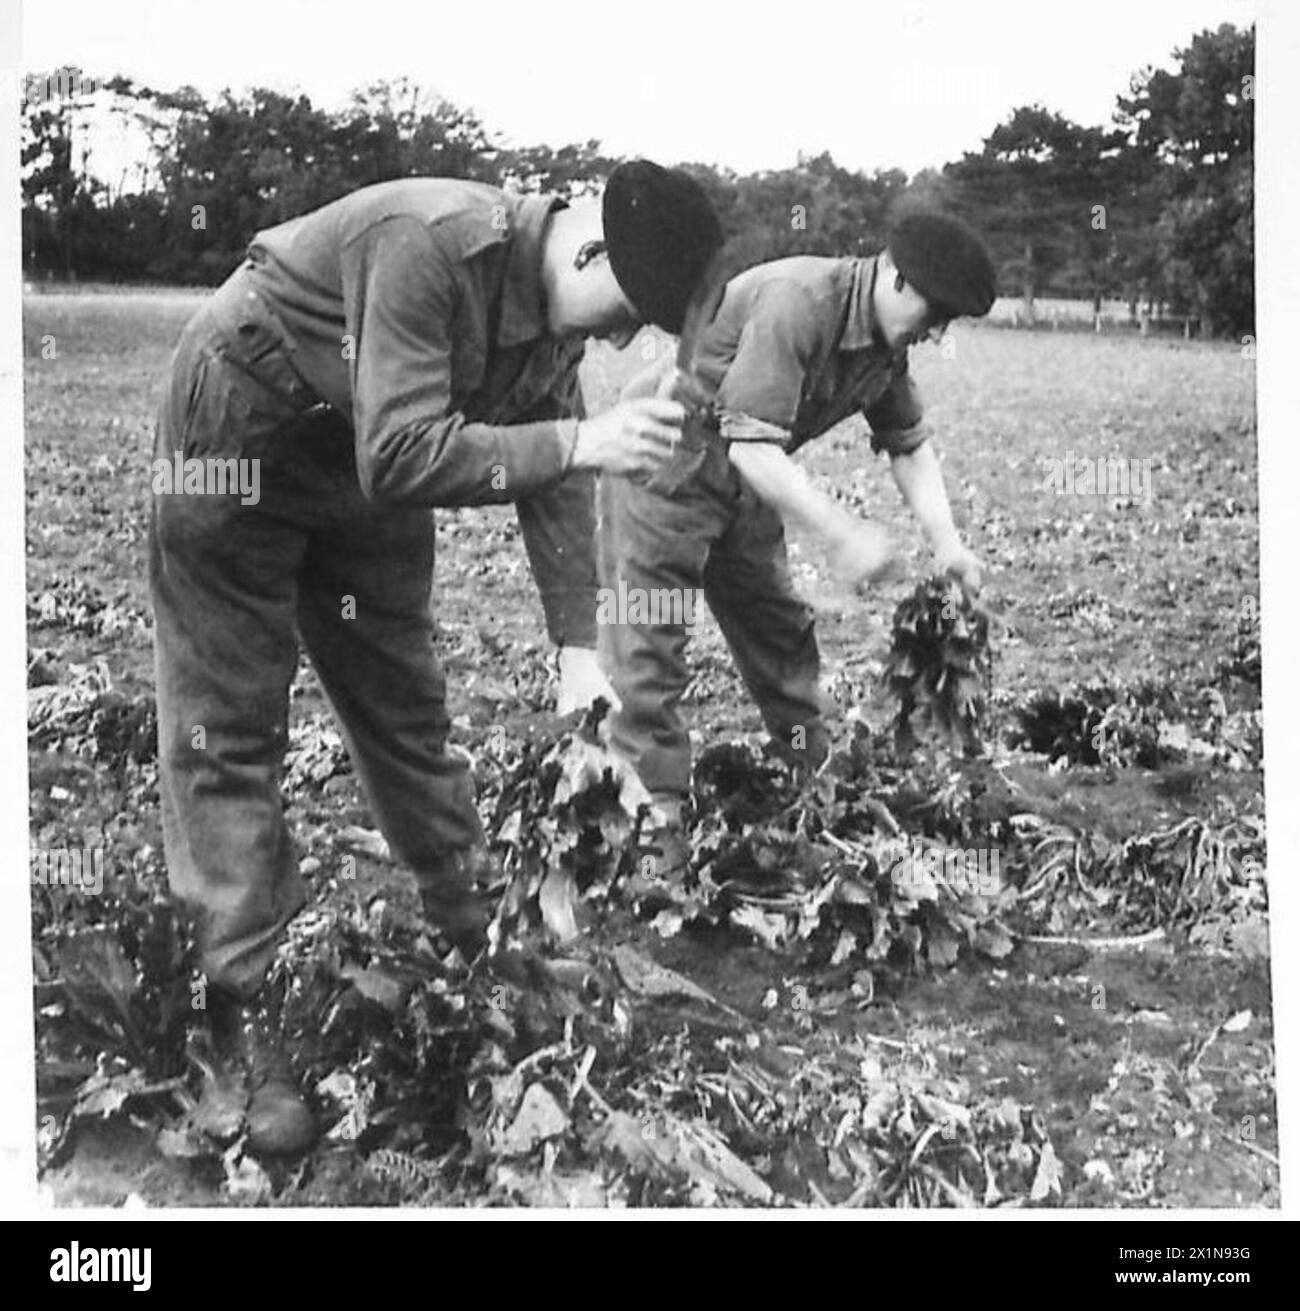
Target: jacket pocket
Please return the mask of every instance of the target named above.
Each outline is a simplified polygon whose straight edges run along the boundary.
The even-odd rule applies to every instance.
[[[279,418],[301,413],[321,400],[298,373],[289,348],[280,334],[262,320],[241,321],[222,335],[217,347],[219,353],[247,385],[241,387],[240,391],[250,413]]]
[[[190,388],[181,435],[181,447],[185,456],[259,457],[269,452],[276,434],[300,413],[300,407],[278,388],[261,381],[231,359],[223,342],[218,340],[208,344],[195,361],[190,376]]]
[[[312,389],[301,379],[283,342],[258,325],[245,325],[233,331],[227,331],[212,341],[190,440],[194,453],[260,457],[272,454],[278,436],[320,401]]]

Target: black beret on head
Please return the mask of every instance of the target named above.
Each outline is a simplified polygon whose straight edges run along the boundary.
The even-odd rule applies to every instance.
[[[996,299],[996,277],[993,263],[985,243],[975,231],[958,219],[936,211],[915,211],[900,218],[889,236],[888,247],[898,271],[930,304],[934,312],[952,317],[986,315]]]
[[[721,225],[701,186],[681,170],[667,170],[645,159],[618,165],[611,174],[603,198],[604,236],[612,270],[621,288],[644,319],[674,334],[680,334],[688,303],[705,269],[722,244]]]

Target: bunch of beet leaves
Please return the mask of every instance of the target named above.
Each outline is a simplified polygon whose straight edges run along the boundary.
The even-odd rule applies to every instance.
[[[916,723],[932,728],[949,744],[960,745],[971,756],[983,750],[992,671],[988,613],[968,597],[958,581],[937,575],[919,584],[898,606],[893,619],[891,647],[883,676],[898,705],[894,720],[895,747],[900,755],[908,755],[917,745]]]

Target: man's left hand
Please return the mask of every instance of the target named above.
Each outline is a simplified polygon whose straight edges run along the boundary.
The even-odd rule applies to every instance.
[[[936,552],[936,566],[939,572],[956,578],[967,593],[973,596],[978,594],[982,586],[983,574],[983,565],[974,553],[959,543]]]
[[[618,708],[621,704],[612,687],[600,669],[595,650],[576,647],[561,647],[558,658],[559,680],[556,712],[562,716],[590,707],[597,698],[602,698],[613,708]]]

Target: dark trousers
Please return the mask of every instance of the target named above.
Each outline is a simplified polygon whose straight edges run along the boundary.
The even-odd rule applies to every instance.
[[[258,460],[258,500],[237,494],[154,493],[150,540],[150,573],[154,612],[161,800],[165,848],[172,891],[194,913],[203,967],[212,983],[248,995],[257,989],[285,925],[307,899],[277,791],[287,736],[288,702],[302,640],[341,723],[349,751],[391,850],[421,879],[431,877],[441,854],[482,840],[467,765],[448,752],[444,678],[435,654],[430,602],[435,545],[432,511],[368,503],[358,488],[349,424],[334,411],[312,403],[274,326],[235,276],[187,327],[175,355],[158,422],[154,467],[181,458]]]
[[[598,556],[602,606],[597,612],[597,638],[602,666],[623,706],[609,717],[610,746],[632,765],[650,793],[683,797],[689,790],[691,762],[688,732],[679,707],[690,678],[686,658],[691,615],[670,610],[674,594],[706,599],[778,751],[791,761],[816,765],[826,755],[827,743],[818,689],[819,661],[812,610],[796,595],[788,568],[783,526],[779,515],[757,497],[727,458],[724,445],[688,427],[675,458],[665,470],[644,481],[603,475],[598,482]],[[618,598],[638,601],[652,613],[644,622]],[[637,621],[619,623],[624,611]]]

